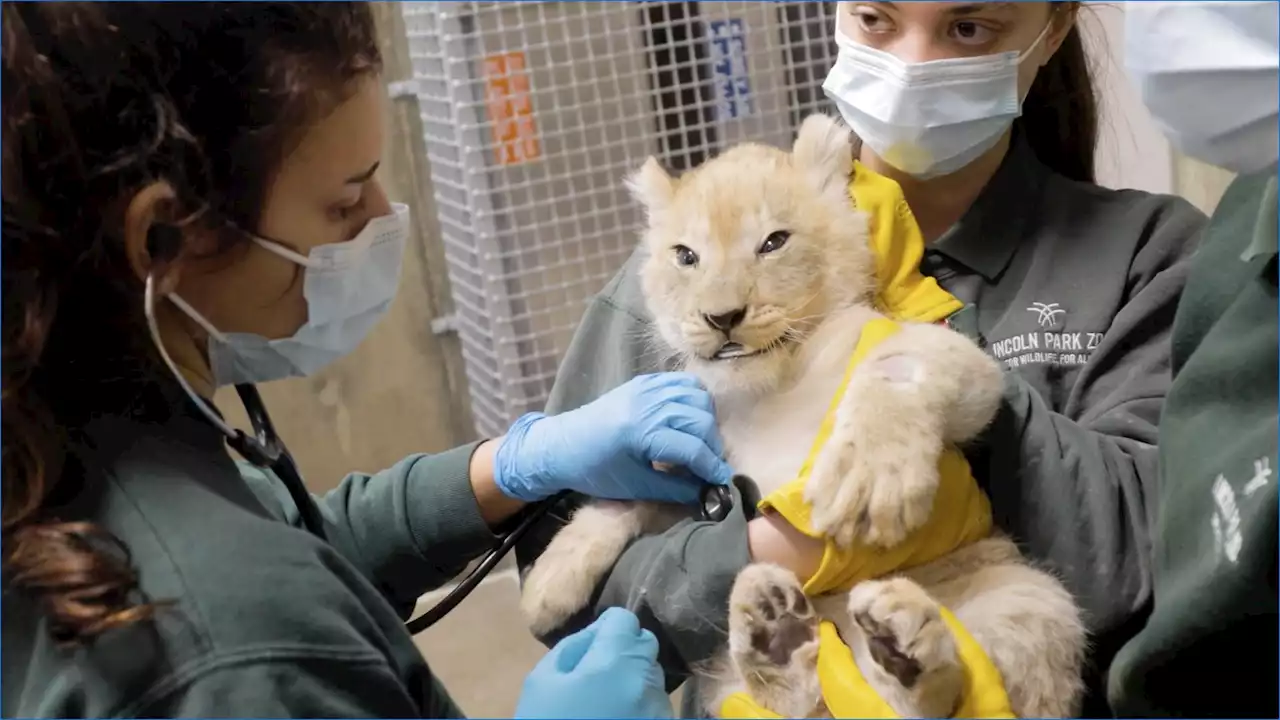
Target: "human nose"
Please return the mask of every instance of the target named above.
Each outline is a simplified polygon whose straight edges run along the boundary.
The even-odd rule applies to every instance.
[[[380,182],[376,178],[370,180],[367,190],[367,199],[366,204],[370,215],[370,219],[388,215],[393,211],[389,200]]]

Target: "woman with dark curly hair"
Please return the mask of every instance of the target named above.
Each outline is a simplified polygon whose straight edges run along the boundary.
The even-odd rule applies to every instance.
[[[371,13],[364,3],[5,3],[3,10],[3,714],[7,717],[227,716],[270,717],[459,716],[402,625],[421,593],[441,585],[488,549],[524,505],[568,490],[606,498],[696,502],[701,481],[656,473],[653,462],[683,465],[708,482],[729,482],[706,392],[686,375],[660,374],[639,378],[572,414],[522,417],[506,436],[432,456],[412,456],[379,474],[352,474],[333,493],[316,498],[255,454],[256,444],[220,417],[209,400],[217,388],[309,374],[357,346],[395,296],[408,212],[388,202],[375,176],[382,147],[380,60]],[[654,638],[620,609],[557,646],[529,677],[517,711],[522,716],[670,716]],[[234,463],[227,444],[268,469]]]

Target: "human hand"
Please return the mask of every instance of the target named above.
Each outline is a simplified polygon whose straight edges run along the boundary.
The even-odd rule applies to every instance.
[[[538,663],[526,679],[515,713],[515,718],[670,718],[674,715],[666,690],[663,671],[657,663],[658,642],[651,632],[641,629],[636,615],[624,609],[612,608],[603,613],[592,625],[563,639]]]
[[[505,495],[528,502],[540,500],[568,489],[593,497],[616,500],[647,500],[688,504],[697,503],[702,483],[729,485],[733,473],[725,461],[710,395],[693,375],[682,373],[661,373],[638,376],[581,408],[552,417],[533,412],[516,420],[496,452],[494,482]],[[688,469],[693,478],[654,470],[654,462]]]

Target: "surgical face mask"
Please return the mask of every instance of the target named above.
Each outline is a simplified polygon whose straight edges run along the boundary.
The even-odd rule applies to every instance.
[[[1022,110],[1017,76],[1020,65],[1048,34],[1049,23],[1027,51],[914,63],[904,62],[892,54],[857,43],[843,34],[837,25],[838,58],[822,86],[827,96],[836,104],[850,129],[885,162],[921,180],[948,174],[965,167],[995,145]]]
[[[1280,8],[1274,0],[1259,2],[1199,2],[1182,1],[1128,3],[1125,7],[1125,53],[1127,70],[1144,103],[1172,145],[1184,154],[1236,173],[1253,173],[1277,164],[1280,99],[1277,86],[1280,81]]]
[[[264,382],[290,377],[308,376],[353,351],[386,312],[396,294],[408,229],[408,207],[396,204],[391,214],[371,220],[357,236],[349,241],[313,247],[305,256],[267,239],[253,238],[260,247],[304,268],[303,284],[308,316],[306,321],[291,337],[275,340],[248,333],[223,333],[174,293],[168,296],[175,305],[208,333],[208,357],[216,386]]]

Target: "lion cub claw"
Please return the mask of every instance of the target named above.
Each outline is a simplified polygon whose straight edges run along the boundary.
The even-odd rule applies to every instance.
[[[921,710],[924,717],[949,717],[959,705],[964,685],[964,672],[954,639],[942,618],[937,604],[922,587],[905,578],[895,578],[885,581],[863,582],[851,591],[848,601],[849,616],[865,636],[870,657],[882,672],[895,678],[900,691],[910,696],[909,705]]]
[[[939,480],[938,459],[942,449],[941,440],[926,433],[912,434],[865,409],[855,415],[839,413],[832,435],[819,454],[805,488],[805,499],[813,509],[811,519],[815,529],[845,549],[858,542],[880,547],[893,547],[926,522],[930,516]]]

